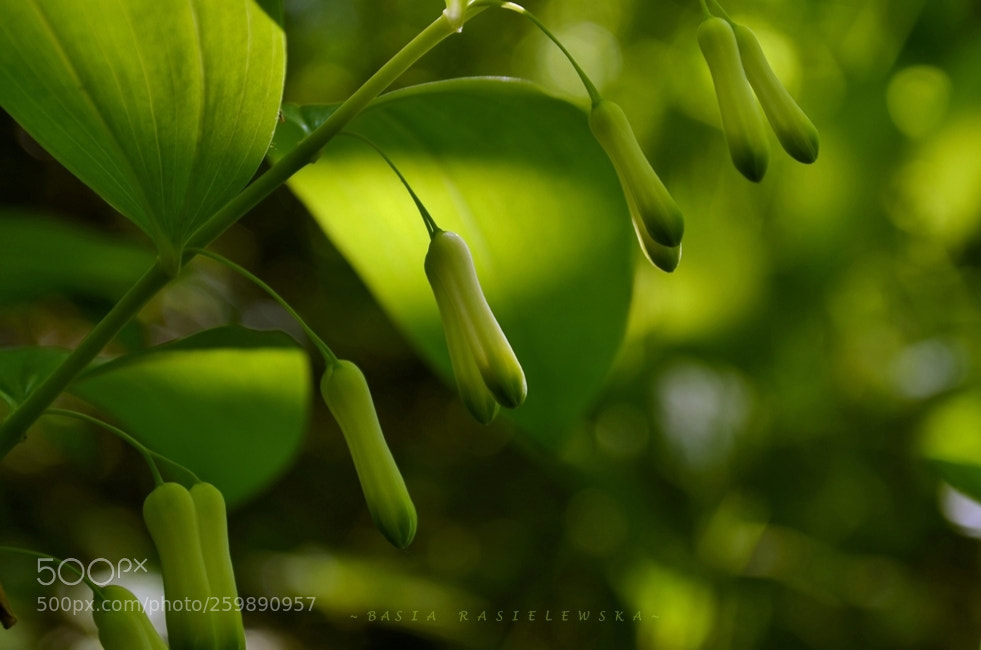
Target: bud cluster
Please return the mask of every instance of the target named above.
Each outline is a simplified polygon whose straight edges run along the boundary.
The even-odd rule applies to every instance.
[[[224,498],[214,485],[199,482],[189,490],[179,483],[169,482],[157,486],[145,499],[143,509],[144,520],[159,555],[166,599],[172,602],[187,600],[201,603],[234,601],[238,596],[229,550],[226,512]],[[170,650],[197,650],[209,648],[245,649],[245,638],[241,613],[233,608],[228,611],[215,611],[206,607],[196,611],[192,609],[167,609],[166,616]]]
[[[697,39],[712,76],[720,111],[724,133],[733,163],[740,172],[751,181],[758,182],[764,177],[769,161],[769,145],[764,125],[764,115],[787,153],[800,162],[809,164],[816,160],[819,147],[818,131],[773,72],[753,32],[748,28],[717,16],[709,16],[698,27]]]
[[[487,302],[476,274],[473,260],[466,242],[456,233],[438,230],[433,233],[425,260],[425,271],[435,297],[443,324],[452,365],[461,399],[477,420],[486,424],[496,416],[499,404],[513,409],[522,404],[527,394],[527,383],[522,367]]]

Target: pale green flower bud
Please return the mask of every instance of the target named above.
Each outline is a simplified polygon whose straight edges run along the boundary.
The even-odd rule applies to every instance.
[[[373,521],[386,538],[397,547],[406,548],[414,537],[417,527],[417,514],[404,482],[384,437],[365,377],[358,367],[350,361],[341,360],[328,367],[321,381],[321,391],[323,399],[339,425],[347,443]]]
[[[714,17],[706,19],[699,27],[697,35],[699,44],[712,76],[720,110],[723,129],[734,165],[749,180],[759,182],[765,174],[769,158],[769,147],[762,113],[742,65],[735,35],[731,26],[723,18]]]
[[[464,327],[460,323],[456,310],[448,309],[443,313],[444,329],[453,370],[461,400],[473,416],[482,424],[489,424],[497,415],[499,406],[493,394],[488,390],[477,366],[464,333]]]
[[[93,618],[99,633],[99,640],[105,650],[167,650],[167,646],[155,630],[137,598],[125,588],[117,585],[109,585],[102,589],[103,600],[96,605],[93,614]]]
[[[189,491],[195,506],[201,548],[210,590],[210,596],[222,605],[214,613],[214,623],[218,646],[224,650],[245,650],[246,646],[243,620],[241,611],[234,607],[225,608],[224,603],[234,603],[238,595],[230,551],[225,500],[219,489],[210,483],[197,482]]]
[[[671,247],[680,244],[685,228],[682,213],[645,156],[622,109],[614,102],[604,100],[593,106],[589,116],[590,129],[614,166],[633,217],[642,223],[652,238],[663,245]]]
[[[487,414],[485,398],[475,384],[471,365],[476,368],[486,388],[501,405],[510,408],[520,406],[527,394],[527,385],[524,373],[516,356],[487,302],[478,280],[470,252],[464,240],[457,234],[445,231],[437,231],[431,240],[425,261],[425,271],[434,293],[447,337],[458,384],[467,387],[461,391],[468,406],[478,419],[483,421],[481,414]],[[465,361],[465,347],[473,361]]]
[[[819,143],[818,131],[773,72],[756,37],[750,29],[741,25],[732,25],[737,42],[742,63],[745,73],[763,108],[767,118],[785,151],[798,161],[809,164],[815,161],[818,155]]]
[[[648,261],[665,272],[671,273],[676,269],[680,262],[682,251],[682,245],[671,247],[664,246],[656,241],[647,233],[645,228],[634,219],[633,222],[634,229],[642,249]]]
[[[205,603],[211,596],[204,556],[202,551],[195,504],[189,492],[182,484],[167,482],[156,487],[144,500],[143,509],[144,520],[159,556],[163,578],[165,596],[170,602],[185,601]],[[169,645],[175,650],[197,650],[214,647],[217,642],[214,613],[205,609],[171,608],[166,611]]]

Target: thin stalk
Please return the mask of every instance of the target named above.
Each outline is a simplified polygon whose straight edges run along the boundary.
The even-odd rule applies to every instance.
[[[323,123],[294,149],[229,201],[192,235],[188,246],[203,249],[300,169],[316,158],[318,153],[348,122],[422,56],[457,30],[442,13],[438,18],[413,39],[374,74]],[[54,372],[45,379],[0,425],[0,461],[25,436],[28,429],[75,378],[139,311],[172,277],[165,264],[158,260],[93,329]],[[464,22],[479,14],[482,9],[466,11]],[[183,263],[189,262],[195,254],[184,252]]]
[[[592,105],[595,106],[601,102],[602,98],[598,90],[585,72],[565,46],[559,40],[537,17],[522,6],[513,2],[502,0],[477,0],[469,6],[476,7],[495,7],[515,12],[531,21],[548,38],[556,45],[569,61],[580,78],[590,98]]]
[[[161,485],[164,481],[153,459],[154,453],[144,445],[121,429],[104,421],[80,412],[57,408],[46,409],[45,414],[62,416],[77,419],[100,427],[110,432],[129,444],[142,455],[148,466],[154,479],[155,485]]]
[[[399,179],[411,197],[420,213],[431,239],[440,229],[425,206],[411,187],[405,177],[391,159],[373,142],[360,134],[348,131],[344,131],[338,135],[344,135],[355,138],[375,150],[379,155],[389,166]]]
[[[294,320],[298,323],[323,356],[328,365],[337,364],[338,358],[326,344],[295,310],[290,306],[288,302],[271,287],[257,276],[238,264],[219,254],[205,249],[189,249],[189,251],[201,256],[209,258],[225,266],[257,286],[266,293],[291,315]]]
[[[706,19],[713,17],[713,15],[707,4],[707,0],[700,0],[700,4],[705,18]]]
[[[102,589],[88,578],[83,571],[80,571],[70,564],[66,564],[64,560],[52,555],[18,547],[0,546],[0,552],[5,552],[43,559],[49,559],[59,563],[59,568],[66,565],[73,572],[80,577],[93,592],[94,595],[100,600],[104,600]]]
[[[721,17],[731,24],[734,22],[717,0],[711,0],[711,5],[714,7]]]

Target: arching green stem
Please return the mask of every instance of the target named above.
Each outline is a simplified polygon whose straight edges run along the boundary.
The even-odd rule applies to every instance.
[[[734,22],[717,0],[710,0],[712,6],[718,13],[718,15],[730,23]]]
[[[62,566],[68,566],[75,575],[78,575],[86,584],[100,601],[104,599],[102,589],[87,577],[83,571],[79,571],[73,566],[69,564],[66,565],[64,560],[52,555],[23,548],[6,546],[0,546],[0,552],[4,552],[42,559],[49,559],[59,563]]]
[[[537,17],[522,6],[513,2],[502,0],[477,0],[469,6],[474,7],[495,7],[515,12],[523,16],[533,23],[548,38],[556,45],[569,61],[577,73],[590,97],[591,103],[595,106],[602,101],[601,95],[586,73],[563,44]]]
[[[393,161],[373,142],[360,134],[348,131],[344,131],[339,135],[344,135],[352,137],[359,140],[373,149],[382,157],[399,179],[415,203],[426,226],[431,239],[440,229],[424,205]]]
[[[260,288],[289,313],[302,328],[329,365],[336,363],[337,357],[316,333],[292,307],[275,290],[254,274],[220,254],[204,249],[188,249],[192,252],[203,257],[209,258],[220,263],[254,284]]]
[[[80,412],[58,408],[50,408],[44,413],[48,415],[55,415],[77,419],[100,427],[110,432],[132,446],[143,456],[149,467],[157,486],[164,482],[154,459],[158,459],[188,474],[195,483],[199,480],[195,473],[184,466],[149,448],[121,429],[95,417]]]

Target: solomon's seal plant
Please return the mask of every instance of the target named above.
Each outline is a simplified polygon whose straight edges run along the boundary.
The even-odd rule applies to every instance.
[[[267,405],[250,391],[263,377],[230,367],[228,350],[255,352],[259,341],[296,354],[297,344],[236,327],[221,328],[147,350],[123,336],[118,359],[97,358],[151,300],[180,273],[193,272],[196,257],[218,262],[258,286],[294,318],[312,345],[321,395],[345,439],[373,524],[396,548],[406,549],[416,536],[419,517],[383,431],[364,372],[352,361],[339,358],[301,315],[266,282],[210,247],[219,237],[283,184],[314,177],[321,162],[345,160],[331,144],[342,133],[376,150],[396,174],[422,217],[428,241],[417,230],[378,255],[404,256],[412,270],[405,286],[421,286],[425,303],[415,306],[434,323],[434,365],[451,368],[462,403],[478,422],[491,424],[501,408],[529,410],[539,385],[533,372],[536,340],[503,316],[516,312],[527,322],[535,309],[514,310],[503,300],[495,305],[509,333],[500,324],[484,292],[516,281],[490,258],[507,247],[483,246],[482,234],[507,236],[507,214],[489,224],[475,218],[462,191],[447,199],[420,174],[417,193],[394,163],[393,139],[419,158],[438,155],[453,145],[452,119],[430,134],[415,134],[412,120],[376,118],[393,105],[424,113],[453,109],[454,99],[473,102],[472,88],[493,88],[498,101],[547,108],[567,121],[569,133],[539,133],[546,143],[573,141],[574,156],[589,151],[587,168],[612,190],[599,192],[589,230],[601,242],[614,219],[628,253],[633,230],[647,260],[668,273],[678,268],[685,225],[681,209],[652,166],[623,108],[599,90],[562,42],[522,5],[501,0],[447,0],[427,25],[339,105],[320,110],[281,105],[286,56],[282,5],[278,0],[33,0],[0,3],[0,105],[48,152],[145,233],[155,252],[142,274],[70,352],[30,348],[0,351],[0,393],[5,409],[0,428],[0,460],[17,445],[41,416],[71,418],[105,429],[132,446],[146,461],[155,485],[143,503],[143,518],[160,560],[164,594],[170,602],[219,603],[221,607],[166,608],[166,635],[171,650],[239,650],[245,647],[245,621],[237,606],[238,588],[231,559],[227,508],[265,488],[292,457],[287,453],[262,480],[223,475],[220,454],[188,454],[172,437],[197,448],[209,441],[185,439],[184,402],[209,392],[211,376],[231,374],[238,406]],[[755,182],[766,172],[768,150],[758,99],[784,148],[798,161],[813,162],[819,149],[817,131],[773,73],[752,33],[702,1],[705,16],[697,40],[712,73],[727,142],[736,168]],[[449,100],[439,104],[432,86],[381,96],[414,63],[483,12],[495,9],[517,14],[532,22],[560,49],[580,77],[588,99],[577,104],[513,82],[485,80],[448,86]],[[100,641],[106,650],[159,650],[166,647],[132,593],[117,584],[103,588],[87,580],[100,605],[94,617]],[[161,435],[142,408],[167,388],[139,374],[161,357],[198,360],[215,352],[203,379],[194,372],[172,375],[201,388],[175,396],[155,415],[175,423]],[[525,269],[538,270],[527,258],[553,242],[520,242],[522,227],[514,228],[514,257]],[[106,418],[54,404],[68,390]],[[136,368],[140,392],[126,383],[122,408],[111,382]],[[615,256],[623,294],[629,294],[631,257]],[[296,430],[306,421],[305,393],[289,405]],[[209,423],[234,417],[234,410],[218,398]],[[0,621],[6,628],[16,621],[0,587]],[[307,355],[300,351],[301,385],[312,388]],[[506,205],[520,190],[495,186],[492,193]],[[375,192],[373,187],[348,189],[361,200]],[[280,430],[254,432],[251,440],[275,438]],[[591,378],[602,376],[607,366],[586,368]],[[575,258],[574,271],[590,267],[591,260]],[[561,219],[554,214],[525,215],[526,219]],[[408,202],[390,198],[400,216]],[[0,548],[32,556],[51,558],[28,550]],[[441,229],[418,195],[440,216]],[[266,154],[273,164],[256,174]]]

